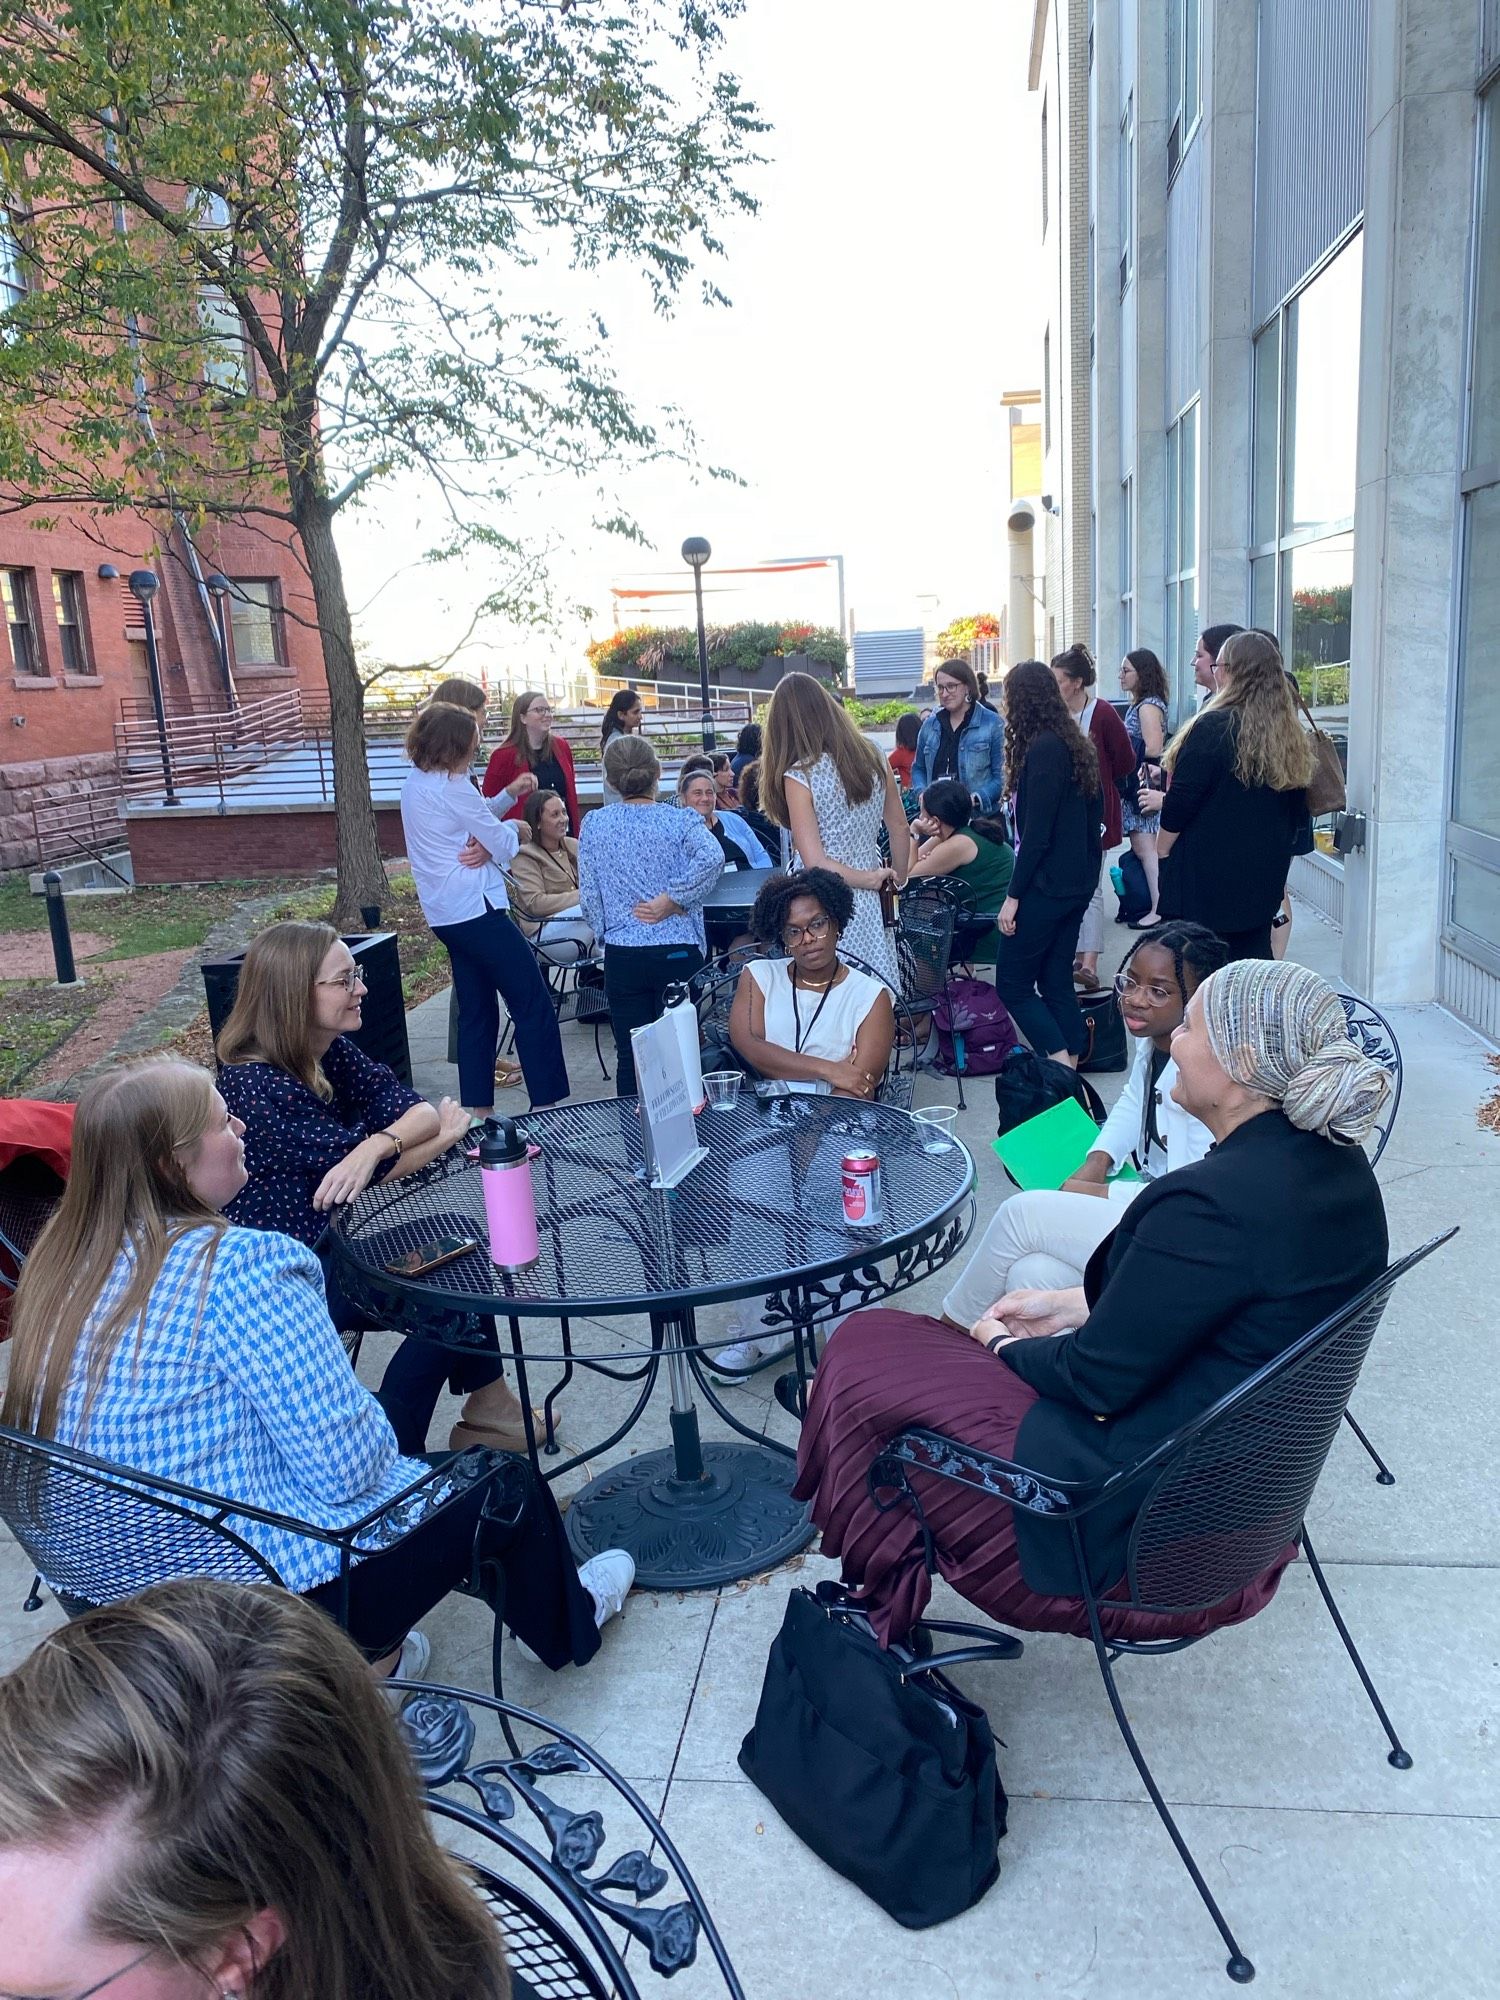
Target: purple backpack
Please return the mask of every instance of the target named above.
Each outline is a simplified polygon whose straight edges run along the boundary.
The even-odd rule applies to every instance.
[[[998,1073],[1021,1041],[1011,1017],[992,984],[974,978],[952,977],[934,1002],[932,1018],[939,1045],[934,1067],[945,1076],[991,1075]]]

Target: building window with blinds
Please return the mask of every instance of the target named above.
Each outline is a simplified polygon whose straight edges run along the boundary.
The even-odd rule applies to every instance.
[[[1201,74],[1200,0],[1167,0],[1168,28],[1168,104],[1169,108],[1168,179],[1170,184],[1198,126],[1202,109]]]
[[[1448,874],[1445,934],[1467,956],[1500,974],[1500,305],[1500,87],[1496,85],[1481,98],[1478,203],[1474,242],[1469,400],[1463,475],[1463,524],[1457,688],[1448,833]]]
[[[52,572],[52,594],[63,665],[66,672],[79,675],[89,675],[92,671],[85,619],[82,573],[70,572]]]
[[[39,646],[35,618],[35,601],[31,575],[27,570],[0,568],[0,611],[3,615],[8,639],[11,665],[16,675],[39,675],[47,672]]]
[[[231,642],[234,666],[284,666],[284,650],[281,631],[281,611],[278,586],[274,579],[234,579],[229,600]]]
[[[1197,564],[1198,404],[1195,399],[1166,434],[1164,551],[1166,580],[1164,661],[1174,698],[1174,710],[1181,715],[1189,712],[1192,699],[1192,659],[1199,630]]]
[[[1313,278],[1280,307],[1256,337],[1253,358],[1250,622],[1275,632],[1305,700],[1343,755],[1348,733],[1362,259],[1362,239],[1357,230]],[[1330,860],[1337,860],[1331,817],[1317,826],[1317,847]]]

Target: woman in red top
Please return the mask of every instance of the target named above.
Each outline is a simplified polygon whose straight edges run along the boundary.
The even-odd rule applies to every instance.
[[[897,718],[895,732],[895,746],[888,754],[888,761],[896,777],[898,785],[904,792],[911,789],[912,770],[916,754],[921,718],[915,711],[908,711]]]
[[[489,798],[510,787],[517,775],[530,771],[539,787],[553,791],[564,799],[568,811],[570,832],[576,836],[581,824],[577,797],[574,765],[570,746],[562,736],[552,734],[552,711],[547,697],[538,691],[520,693],[513,705],[509,735],[490,758],[480,790]],[[513,819],[522,816],[523,804],[520,798],[503,817]]]
[[[1075,985],[1090,992],[1098,986],[1098,963],[1103,941],[1103,881],[1109,855],[1123,841],[1121,789],[1135,786],[1137,761],[1122,719],[1109,701],[1095,696],[1096,671],[1089,649],[1079,641],[1051,661],[1051,669],[1068,708],[1097,749],[1100,767],[1103,831],[1100,872],[1095,891],[1082,922],[1074,968]]]

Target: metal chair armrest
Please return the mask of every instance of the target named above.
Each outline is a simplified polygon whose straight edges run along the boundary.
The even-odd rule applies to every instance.
[[[871,1496],[879,1507],[878,1489],[893,1487],[903,1495],[908,1489],[905,1468],[912,1467],[985,1492],[1025,1512],[1061,1521],[1085,1512],[1097,1494],[1097,1485],[1044,1479],[1032,1469],[924,1428],[912,1427],[888,1441],[869,1468],[868,1483]]]

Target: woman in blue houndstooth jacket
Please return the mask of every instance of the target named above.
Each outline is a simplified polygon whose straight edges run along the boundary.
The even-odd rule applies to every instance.
[[[63,1199],[27,1261],[15,1299],[9,1376],[0,1422],[139,1470],[330,1529],[348,1524],[402,1493],[437,1464],[403,1457],[382,1406],[358,1381],[327,1311],[318,1259],[290,1235],[228,1225],[221,1212],[246,1183],[241,1127],[205,1073],[183,1063],[158,1062],[110,1070],[87,1088],[77,1107],[70,1174]],[[492,1470],[395,1545],[357,1559],[349,1581],[347,1630],[379,1671],[420,1676],[429,1651],[416,1621],[473,1574],[476,1552],[505,1571],[505,1620],[547,1665],[582,1664],[599,1648],[598,1627],[621,1605],[634,1574],[629,1558],[611,1551],[577,1572],[550,1491],[526,1461],[497,1455]],[[337,1550],[289,1531],[231,1517],[227,1524],[266,1559],[286,1586],[333,1612],[339,1595]],[[480,1519],[488,1494],[503,1479],[507,1496],[525,1490],[515,1528]]]

